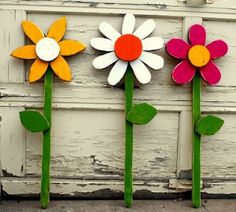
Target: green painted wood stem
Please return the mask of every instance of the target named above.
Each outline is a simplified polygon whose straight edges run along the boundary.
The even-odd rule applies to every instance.
[[[125,131],[126,135],[125,144],[125,171],[124,175],[125,179],[125,187],[124,198],[126,207],[130,207],[132,206],[133,198],[133,183],[132,170],[133,150],[133,124],[129,122],[126,119],[125,126]],[[134,82],[133,73],[131,67],[128,67],[125,76],[125,113],[127,114],[131,108],[132,107]]]
[[[42,165],[41,186],[41,192],[40,197],[41,207],[46,209],[49,203],[50,195],[50,157],[51,137],[51,123],[52,103],[52,98],[53,78],[53,72],[50,67],[49,67],[45,75],[44,86],[44,115],[50,125],[49,129],[45,130],[43,133],[43,144],[42,161]]]
[[[197,133],[195,131],[195,126],[197,122],[200,118],[201,112],[200,106],[201,96],[201,78],[198,72],[196,74],[192,82],[192,124],[193,128],[192,137],[192,202],[193,206],[197,208],[200,207],[201,203],[201,184],[200,186],[201,178],[201,156],[200,152],[201,148],[201,136]]]

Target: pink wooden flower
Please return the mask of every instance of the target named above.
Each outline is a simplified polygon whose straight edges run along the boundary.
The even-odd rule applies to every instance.
[[[190,82],[193,78],[197,70],[200,72],[201,76],[208,84],[213,85],[218,83],[221,78],[221,74],[219,68],[214,64],[213,60],[223,56],[227,53],[228,47],[226,43],[222,40],[216,40],[206,45],[205,46],[206,34],[205,28],[202,25],[197,24],[190,26],[188,37],[190,42],[188,43],[182,39],[174,38],[167,42],[166,46],[166,50],[172,57],[183,60],[175,67],[172,73],[172,77],[175,82],[179,84],[186,84]]]

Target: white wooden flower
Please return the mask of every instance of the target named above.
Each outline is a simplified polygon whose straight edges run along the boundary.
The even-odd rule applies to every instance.
[[[151,74],[145,64],[151,68],[157,70],[163,67],[164,63],[163,58],[155,54],[148,52],[148,51],[161,49],[165,43],[161,37],[147,37],[155,30],[155,24],[154,20],[150,19],[146,21],[140,26],[135,30],[135,16],[132,14],[125,14],[123,21],[122,30],[122,34],[116,31],[110,24],[106,22],[102,22],[99,27],[100,32],[107,38],[93,38],[90,42],[93,48],[103,51],[107,52],[106,54],[96,57],[93,61],[93,66],[97,69],[102,69],[107,67],[114,63],[115,63],[110,72],[108,79],[108,83],[111,85],[115,85],[121,80],[125,73],[127,69],[128,63],[132,68],[134,73],[138,81],[143,84],[150,82],[151,78]]]

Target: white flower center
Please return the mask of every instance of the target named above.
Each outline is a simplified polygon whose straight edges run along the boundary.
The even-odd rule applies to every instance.
[[[53,39],[51,38],[46,38],[48,37],[40,39],[36,45],[36,53],[39,58],[44,61],[49,61],[47,62],[54,60],[59,55],[60,51],[60,47],[57,42]]]

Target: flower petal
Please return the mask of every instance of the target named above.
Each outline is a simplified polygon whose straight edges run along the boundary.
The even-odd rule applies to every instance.
[[[150,72],[147,68],[143,63],[144,62],[140,62],[142,61],[138,59],[137,60],[130,62],[130,64],[137,79],[140,83],[145,84],[149,82],[150,82],[151,78],[151,76]]]
[[[177,65],[172,72],[172,78],[176,83],[181,84],[186,84],[190,82],[193,78],[196,72],[196,68],[189,63],[188,60],[184,60]]]
[[[157,50],[163,48],[164,44],[164,40],[160,37],[151,37],[147,38],[143,40],[142,39],[143,50]]]
[[[94,38],[92,39],[91,39],[90,43],[92,47],[98,50],[105,51],[114,51],[114,41],[109,40],[111,39],[103,38]]]
[[[69,56],[74,55],[78,53],[86,48],[86,46],[80,42],[75,40],[64,40],[60,42],[59,41],[60,50],[60,54],[63,56]]]
[[[34,43],[36,44],[38,41],[44,37],[44,35],[40,28],[37,27],[33,22],[29,21],[23,21],[22,23],[22,27],[24,32],[29,39]]]
[[[11,56],[22,59],[36,59],[37,57],[35,50],[35,45],[25,45],[27,46],[23,46],[16,49],[11,53]]]
[[[213,85],[217,84],[220,81],[221,77],[221,73],[218,67],[211,61],[207,64],[207,65],[201,68],[200,67],[200,72],[202,77],[208,84]]]
[[[205,45],[206,36],[206,32],[204,27],[203,26],[199,24],[194,24],[196,25],[192,25],[189,30],[189,39],[190,43],[192,46],[195,45]]]
[[[181,39],[175,38],[167,42],[166,46],[166,50],[168,54],[175,58],[180,59],[186,59],[188,54],[189,48],[190,50],[190,45],[188,43]]]
[[[63,37],[65,33],[66,29],[66,17],[62,17],[60,18],[53,23],[50,27],[48,31],[47,37],[49,37],[55,39],[56,41],[60,41]]]
[[[49,64],[47,63],[49,62],[45,62],[39,59],[36,59],[32,65],[30,69],[29,78],[29,82],[31,83],[37,81],[44,75],[47,70]]]
[[[71,81],[72,76],[71,75],[71,71],[69,66],[65,59],[63,57],[59,55],[56,59],[51,62],[50,64],[55,74],[61,79],[65,81]]]
[[[106,22],[102,22],[99,26],[99,29],[102,34],[108,38],[112,40],[116,40],[117,38],[121,36],[121,34],[114,29],[113,26]]]
[[[139,26],[133,34],[134,35],[140,38],[140,39],[144,39],[145,38],[153,32],[155,28],[155,24],[154,20],[150,19],[148,20],[147,20],[140,26]]]
[[[161,56],[148,52],[142,52],[142,53],[139,59],[153,69],[157,70],[162,68],[164,65],[164,60]]]
[[[219,58],[223,56],[227,53],[228,49],[228,47],[226,43],[222,40],[216,40],[212,42],[206,46],[209,51],[210,51],[211,59],[215,59]]]
[[[124,17],[122,27],[122,34],[132,34],[134,30],[135,24],[135,16],[132,14],[126,14]]]
[[[114,52],[109,52],[111,53],[107,53],[103,55],[99,56],[94,59],[92,65],[93,63],[94,68],[98,69],[102,69],[107,67],[113,63],[118,60],[118,59]]]
[[[121,60],[120,60],[118,61],[117,61],[111,70],[108,77],[108,83],[111,85],[115,85],[121,80],[125,73],[128,65],[128,62],[125,62]]]

